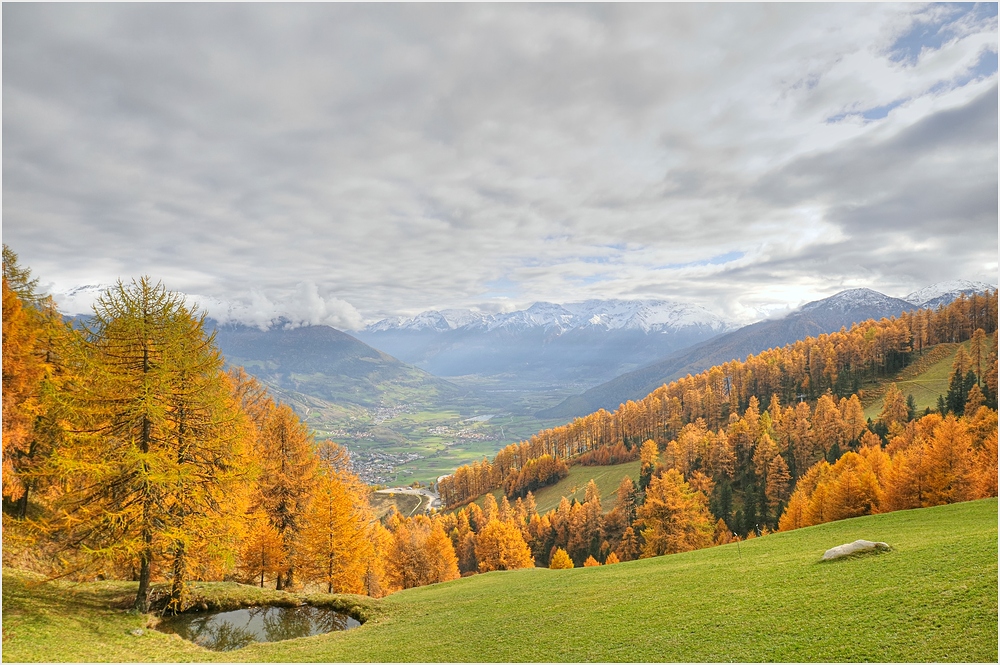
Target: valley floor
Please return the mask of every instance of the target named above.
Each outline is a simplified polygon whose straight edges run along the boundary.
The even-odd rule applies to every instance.
[[[111,608],[135,587],[123,582],[37,584],[27,572],[3,570],[3,661],[353,661],[408,662],[559,661],[563,662],[690,661],[880,661],[995,662],[997,653],[997,499],[993,499],[845,520],[699,551],[601,567],[558,571],[539,569],[491,573],[397,593],[379,601],[364,600],[371,620],[356,630],[249,647],[229,653],[211,653],[175,637],[144,629],[148,618]],[[861,538],[889,542],[892,552],[820,564],[825,549]],[[240,593],[258,593],[252,587],[239,587]]]

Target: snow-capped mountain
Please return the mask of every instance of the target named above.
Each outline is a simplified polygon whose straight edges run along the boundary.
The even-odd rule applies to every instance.
[[[996,286],[982,282],[978,282],[966,280],[954,280],[937,283],[918,290],[908,295],[904,299],[909,302],[924,308],[929,307],[933,308],[943,304],[947,304],[957,299],[960,295],[983,294],[995,290]]]
[[[805,304],[786,318],[793,320],[805,318],[818,324],[825,329],[835,330],[842,326],[849,326],[854,323],[871,319],[878,320],[884,317],[898,316],[901,312],[917,309],[918,305],[866,288],[857,288],[843,291],[824,299]]]
[[[440,331],[452,330],[466,326],[479,324],[487,319],[488,315],[470,310],[450,309],[439,311],[433,310],[424,312],[413,318],[395,317],[384,319],[367,327],[366,332],[382,332],[392,330],[402,330],[419,331],[423,330]]]
[[[658,300],[590,300],[562,305],[539,301],[527,309],[491,315],[469,310],[449,310],[424,312],[413,318],[396,317],[382,320],[367,327],[365,333],[375,333],[396,330],[420,331],[424,330],[443,331],[465,328],[484,331],[504,330],[509,332],[524,331],[535,328],[558,334],[580,329],[621,330],[634,330],[646,333],[665,332],[691,327],[706,328],[720,333],[735,326],[704,308],[698,306]]]
[[[425,369],[438,376],[457,376],[471,374],[498,376],[535,383],[541,381],[560,383],[600,380],[652,361],[677,349],[700,342],[737,327],[702,307],[659,300],[591,300],[565,304],[538,302],[526,309],[507,313],[489,314],[468,310],[427,311],[415,317],[386,319],[371,325],[356,334],[360,339],[396,357]]]
[[[602,327],[609,330],[629,329],[647,332],[660,332],[690,327],[706,327],[719,332],[734,328],[734,324],[725,320],[700,306],[657,300],[641,300],[637,301],[617,300],[591,300],[580,303],[575,303],[564,306],[577,317],[579,327],[589,326]]]

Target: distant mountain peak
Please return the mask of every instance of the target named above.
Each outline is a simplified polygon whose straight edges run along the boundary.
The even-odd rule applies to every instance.
[[[923,307],[935,307],[940,304],[946,304],[956,299],[961,294],[969,295],[974,293],[980,294],[995,290],[996,286],[987,283],[960,279],[939,282],[915,291],[904,298],[907,302]]]
[[[815,300],[806,304],[799,308],[799,312],[815,312],[821,310],[845,312],[868,309],[881,309],[889,305],[897,304],[905,308],[908,303],[904,300],[886,295],[872,289],[860,288],[842,291],[822,300]]]

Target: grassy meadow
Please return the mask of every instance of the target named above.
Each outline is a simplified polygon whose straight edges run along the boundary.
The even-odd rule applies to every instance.
[[[608,466],[592,466],[574,465],[570,467],[569,475],[556,484],[539,489],[535,494],[537,510],[541,514],[557,508],[563,496],[572,502],[573,498],[582,503],[585,498],[586,487],[591,478],[595,481],[600,492],[602,508],[606,512],[612,510],[618,501],[615,493],[622,478],[627,475],[634,481],[638,481],[639,477],[640,462],[638,460],[621,464]]]
[[[304,661],[327,662],[551,661],[572,662],[681,661],[830,661],[995,662],[997,653],[997,499],[844,520],[714,548],[604,567],[556,571],[537,569],[490,573],[400,592],[378,601],[358,598],[356,610],[369,618],[366,624],[354,630],[255,646],[219,654],[144,627],[150,618],[117,609],[135,585],[120,582],[37,584],[30,574],[5,568],[3,581],[4,661]],[[861,538],[889,542],[894,551],[820,564],[825,549]],[[228,594],[228,604],[260,602],[278,593],[222,583],[195,590],[207,598]],[[345,603],[356,597],[314,596],[316,603]]]
[[[876,421],[882,409],[884,400],[884,394],[890,383],[895,383],[904,396],[912,395],[916,404],[917,412],[921,413],[927,408],[936,409],[938,396],[943,396],[947,394],[952,367],[959,347],[963,345],[968,353],[970,347],[969,343],[961,344],[942,343],[929,348],[924,355],[902,370],[893,378],[879,382],[873,390],[867,391],[871,399],[863,399],[865,417]]]

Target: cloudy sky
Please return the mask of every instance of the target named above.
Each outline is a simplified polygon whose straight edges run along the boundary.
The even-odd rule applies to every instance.
[[[86,308],[90,291],[69,295],[70,289],[148,274],[198,299],[215,315],[262,323],[277,315],[349,329],[388,316],[452,307],[510,310],[540,300],[568,302],[592,298],[663,298],[697,303],[739,321],[862,285],[900,296],[937,281],[965,278],[996,283],[998,250],[997,5],[837,4],[441,5],[333,4],[3,4],[3,238],[68,310]]]

